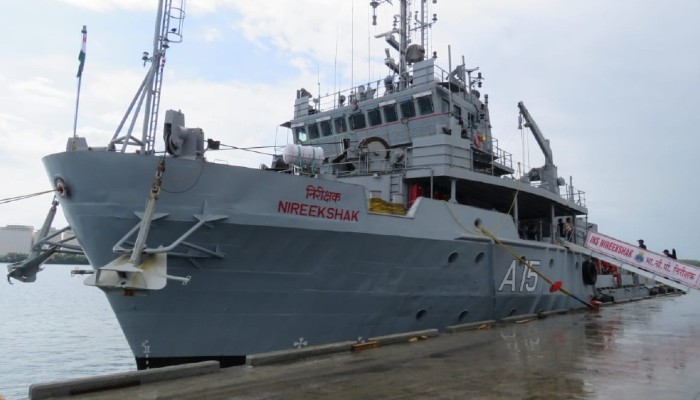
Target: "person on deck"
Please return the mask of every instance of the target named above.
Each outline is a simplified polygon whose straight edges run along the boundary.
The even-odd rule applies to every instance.
[[[639,243],[638,247],[644,249],[646,249],[647,248],[645,244],[644,245],[644,241],[643,239],[639,239],[638,242]]]
[[[663,254],[667,257],[674,259],[677,259],[675,249],[671,249],[673,250],[671,254],[667,249],[664,249],[663,252]]]
[[[559,217],[557,226],[558,230],[558,233],[560,238],[565,238],[565,226],[563,221],[561,217],[560,219]]]
[[[574,238],[574,227],[569,217],[567,217],[565,222],[564,227],[566,238],[567,241],[573,242]]]

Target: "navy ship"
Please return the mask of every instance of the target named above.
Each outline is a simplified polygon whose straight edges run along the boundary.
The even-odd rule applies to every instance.
[[[595,308],[597,301],[645,296],[650,292],[639,275],[627,273],[601,275],[600,259],[581,245],[596,225],[588,221],[585,194],[560,177],[548,142],[523,102],[516,103],[522,126],[533,134],[544,155],[544,165],[516,174],[511,154],[500,147],[491,129],[488,95],[482,93],[483,75],[463,62],[441,66],[427,50],[423,32],[433,25],[426,1],[400,0],[393,27],[377,39],[387,42],[386,76],[325,96],[315,97],[303,87],[296,92],[291,120],[282,123],[294,138],[260,169],[207,161],[207,154],[218,149],[220,142],[206,138],[202,129],[187,127],[182,111],[166,110],[162,130],[158,122],[164,55],[171,45],[182,40],[183,3],[160,0],[153,53],[143,55],[150,68],[111,141],[104,147],[90,147],[82,137],[70,138],[65,151],[42,158],[66,219],[93,267],[85,282],[104,291],[133,352],[139,369],[203,360],[218,360],[224,365],[240,364],[250,354],[433,328],[564,309]],[[132,129],[142,108],[144,118],[140,136]],[[372,11],[392,4],[389,0],[371,1]],[[411,43],[412,33],[420,33],[421,42]],[[162,136],[164,151],[155,150]]]

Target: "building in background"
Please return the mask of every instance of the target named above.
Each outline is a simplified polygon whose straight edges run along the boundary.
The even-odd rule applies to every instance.
[[[69,245],[80,246],[80,243],[74,237],[74,236],[73,232],[69,230],[70,231],[64,232],[61,234],[60,238],[63,244]],[[69,238],[73,238],[69,240],[67,240]]]
[[[16,253],[29,254],[33,241],[34,230],[33,226],[17,225],[8,225],[4,227],[0,227],[0,256],[3,256],[9,253]]]

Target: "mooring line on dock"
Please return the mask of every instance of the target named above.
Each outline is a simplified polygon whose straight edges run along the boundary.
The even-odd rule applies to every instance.
[[[39,192],[23,195],[2,199],[0,199],[0,204],[3,204],[21,200],[29,198],[38,196],[49,193],[55,192],[58,190],[56,189],[53,189],[45,191]]]
[[[523,257],[519,255],[508,246],[502,242],[494,235],[482,226],[477,224],[476,227],[485,235],[491,238],[497,244],[528,268],[551,285],[550,292],[560,291],[566,295],[578,301],[587,306],[590,310],[595,310],[599,309],[599,305],[588,302],[580,298],[564,288],[561,281],[554,281],[547,277],[540,271],[534,267]]]

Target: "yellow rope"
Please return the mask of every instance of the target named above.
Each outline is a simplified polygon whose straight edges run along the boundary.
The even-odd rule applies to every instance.
[[[387,214],[396,215],[405,215],[406,211],[402,203],[392,203],[385,201],[380,198],[371,198],[369,204],[369,211],[372,212]]]
[[[519,194],[519,189],[516,189],[515,195],[507,212],[502,218],[496,226],[494,230],[498,231],[507,218],[514,207],[517,200],[518,192]],[[443,200],[443,202],[446,206],[449,212],[457,224],[464,230],[468,233],[477,233],[474,231],[466,228],[459,220],[454,214],[450,207],[448,202]]]
[[[517,200],[517,197],[519,193],[519,189],[516,189],[516,191],[512,202],[506,214],[502,218],[499,222],[494,229],[494,231],[498,231],[503,223],[504,223],[508,215],[509,216],[514,207]],[[517,231],[517,226],[516,229]]]
[[[51,189],[53,190],[49,190],[35,193],[17,196],[4,199],[0,199],[0,204],[3,204],[21,200],[41,195],[54,192],[57,190],[55,189]]]
[[[448,202],[443,200],[442,202],[444,203],[449,213],[455,221],[465,232],[475,234],[476,232],[465,227],[461,222],[456,216],[451,209]]]

